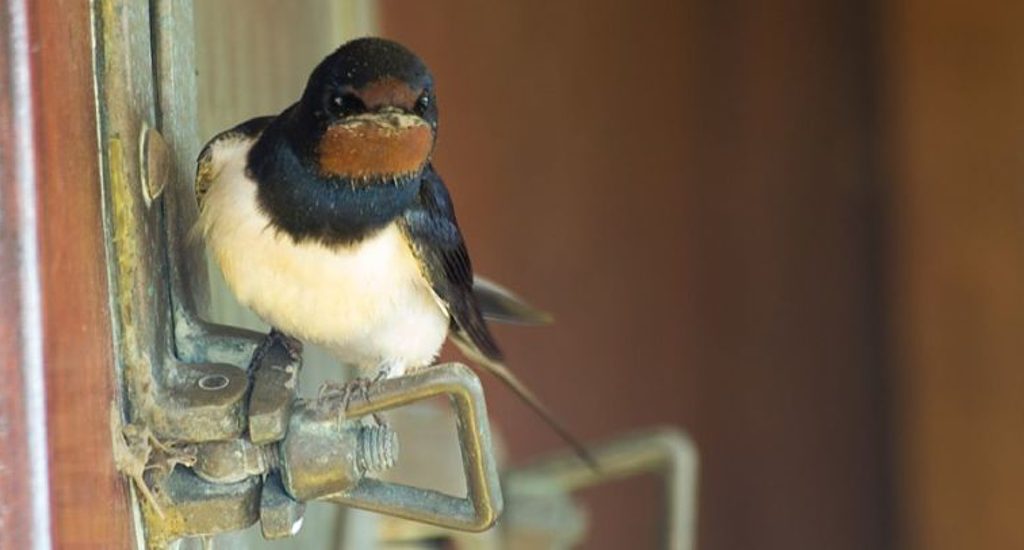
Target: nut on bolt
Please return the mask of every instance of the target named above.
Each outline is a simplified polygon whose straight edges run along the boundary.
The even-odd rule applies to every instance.
[[[274,540],[294,536],[301,529],[305,507],[304,503],[298,502],[285,492],[279,472],[273,471],[265,479],[262,489],[259,515],[263,537],[268,540]]]
[[[265,449],[255,445],[246,439],[234,439],[234,440],[210,442],[197,445],[196,459],[193,469],[197,475],[207,481],[218,483],[234,483],[251,476],[260,475],[266,472],[270,467],[268,454]]]
[[[369,472],[386,470],[394,465],[397,459],[398,443],[396,434],[385,426],[364,426],[356,422],[346,420],[336,413],[326,413],[304,404],[295,409],[291,417],[287,436],[280,444],[279,454],[283,485],[290,495],[300,501],[308,501],[343,491],[355,485]]]

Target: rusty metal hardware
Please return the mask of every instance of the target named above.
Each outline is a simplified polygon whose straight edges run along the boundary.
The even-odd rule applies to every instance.
[[[468,531],[483,531],[492,526],[500,514],[503,504],[496,463],[491,450],[492,442],[482,387],[478,378],[465,366],[453,363],[424,369],[403,377],[383,381],[371,400],[351,404],[350,415],[361,416],[394,408],[432,397],[448,395],[457,415],[457,428],[468,493],[467,498],[458,498],[435,491],[370,479],[366,479],[345,491],[323,496],[324,500],[453,529]]]
[[[301,529],[305,505],[293,499],[285,490],[280,478],[280,473],[271,471],[264,480],[261,496],[259,518],[263,537],[269,540],[275,540],[294,536]]]
[[[248,398],[242,421],[248,434],[255,427],[262,438],[272,438],[267,442],[255,442],[249,437],[213,440],[175,440],[171,451],[187,456],[188,460],[169,459],[162,454],[154,455],[144,481],[153,499],[141,501],[148,548],[164,548],[182,537],[209,535],[243,529],[258,521],[266,538],[282,538],[296,533],[301,525],[305,505],[295,500],[280,486],[278,443],[286,438],[286,429],[296,402],[299,361],[293,360],[281,345],[268,349],[259,364],[252,365],[248,372],[236,367],[232,368]],[[189,392],[198,395],[221,392],[232,380],[218,373],[209,373],[193,379]],[[281,421],[285,427],[276,429]]]
[[[292,403],[287,432],[280,441],[259,445],[246,438],[194,444],[189,468],[178,464],[164,470],[157,468],[146,479],[156,500],[143,506],[151,548],[160,548],[181,537],[207,535],[242,529],[260,520],[266,538],[283,538],[297,533],[301,525],[305,501],[318,501],[338,503],[454,529],[480,531],[494,524],[502,508],[501,491],[492,455],[480,380],[467,368],[455,363],[425,369],[405,377],[382,381],[373,389],[372,399],[353,402],[347,411],[336,404],[298,400]],[[448,395],[456,408],[468,494],[465,499],[435,491],[382,481],[368,475],[394,466],[398,452],[397,435],[387,427],[362,422],[361,417],[431,397]]]
[[[198,215],[190,186],[197,152],[193,42],[191,0],[96,0],[93,5],[96,36],[94,54],[105,216],[104,229],[110,246],[112,297],[117,369],[124,383],[113,424],[135,428],[136,443],[155,446],[138,454],[152,460],[146,472],[132,477],[146,484],[137,494],[149,548],[161,548],[182,537],[206,535],[241,529],[259,521],[266,538],[288,537],[300,528],[305,501],[317,499],[460,529],[479,530],[494,524],[502,506],[481,385],[471,371],[459,365],[438,366],[398,379],[379,382],[369,403],[354,402],[347,412],[326,414],[318,404],[297,400],[300,365],[278,346],[264,355],[261,363],[244,369],[264,335],[204,322],[207,282],[202,245],[188,237]],[[460,443],[469,491],[463,498],[373,479],[372,472],[388,468],[397,458],[397,434],[365,423],[362,417],[422,399],[447,395],[460,417]]]
[[[344,420],[335,412],[325,411],[302,404],[293,416],[288,436],[279,446],[277,450],[283,485],[286,491],[300,501],[314,500],[332,494],[347,490],[361,482],[368,473],[387,470],[396,463],[398,452],[397,435],[386,426],[362,425]]]
[[[252,388],[248,403],[249,427],[248,439],[254,444],[261,445],[282,440],[287,431],[292,408],[299,382],[300,363],[292,360],[285,351],[278,346],[269,350],[262,365],[257,365],[252,374]]]

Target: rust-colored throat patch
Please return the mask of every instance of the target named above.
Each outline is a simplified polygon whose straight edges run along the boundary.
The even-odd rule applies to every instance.
[[[421,170],[429,158],[433,145],[433,132],[428,123],[421,118],[414,115],[402,113],[368,113],[347,118],[334,124],[325,131],[317,150],[320,171],[324,175],[365,181],[380,180],[389,180],[410,174]]]

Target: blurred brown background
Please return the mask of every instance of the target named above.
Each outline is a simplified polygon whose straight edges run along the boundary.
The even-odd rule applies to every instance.
[[[381,1],[382,34],[403,41],[426,58],[436,75],[443,118],[437,161],[453,193],[477,268],[555,312],[558,324],[548,329],[502,329],[500,335],[512,364],[585,439],[608,437],[632,428],[673,422],[690,430],[701,450],[700,549],[1024,548],[1024,371],[1019,363],[1024,354],[1024,188],[1024,3],[854,2],[616,1]],[[656,540],[657,484],[645,479],[587,493],[593,528],[587,548],[651,548]],[[509,441],[514,463],[560,443],[511,395],[493,383],[488,395],[493,414]]]

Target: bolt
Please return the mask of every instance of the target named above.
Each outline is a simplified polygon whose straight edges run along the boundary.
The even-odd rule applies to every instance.
[[[143,195],[147,208],[161,196],[168,180],[172,175],[173,163],[168,145],[159,132],[152,128],[144,125],[140,138],[140,145],[143,191]]]
[[[365,426],[360,429],[357,462],[361,469],[368,472],[380,472],[391,468],[396,464],[398,452],[398,441],[397,434],[387,426],[381,425],[379,426]]]
[[[283,483],[288,493],[298,501],[308,501],[347,491],[357,486],[369,472],[381,472],[395,465],[398,454],[398,437],[390,428],[380,425],[364,425],[361,420],[346,419],[336,411],[313,408],[305,401],[293,411],[285,439],[277,444]]]

